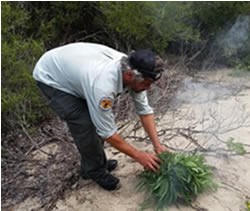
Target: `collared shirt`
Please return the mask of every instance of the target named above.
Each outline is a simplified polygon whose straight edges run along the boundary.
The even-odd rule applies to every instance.
[[[45,53],[36,64],[33,72],[33,76],[36,80],[65,92],[81,98],[86,99],[92,122],[95,126],[99,135],[104,138],[107,138],[113,135],[117,130],[117,129],[112,111],[112,107],[115,97],[119,94],[123,92],[123,83],[120,62],[121,58],[127,55],[103,45],[90,43],[74,43],[53,49]],[[154,113],[152,109],[149,105],[146,91],[137,93],[130,91],[135,104],[137,114],[141,115]]]

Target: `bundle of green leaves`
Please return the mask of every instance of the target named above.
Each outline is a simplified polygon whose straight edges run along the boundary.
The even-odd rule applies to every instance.
[[[161,166],[158,172],[156,173],[148,170],[144,170],[139,176],[138,174],[139,182],[137,187],[139,191],[145,190],[147,197],[142,204],[142,209],[144,209],[153,206],[158,210],[168,207],[169,205],[177,203],[177,201],[183,201],[188,204],[197,197],[200,192],[211,190],[215,190],[217,186],[213,179],[212,169],[210,165],[205,164],[205,159],[203,155],[191,155],[180,153],[175,153],[171,154],[165,152],[159,155],[159,157],[161,160]]]

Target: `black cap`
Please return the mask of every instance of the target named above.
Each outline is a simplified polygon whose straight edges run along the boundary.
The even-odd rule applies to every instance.
[[[154,80],[158,80],[160,78],[161,74],[159,70],[157,72],[156,69],[156,63],[157,55],[153,51],[146,49],[141,49],[143,50],[138,50],[132,53],[129,58],[129,62],[131,67],[135,69],[143,75],[143,77],[145,77],[150,78]]]

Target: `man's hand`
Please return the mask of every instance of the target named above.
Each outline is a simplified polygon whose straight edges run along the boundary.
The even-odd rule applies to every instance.
[[[137,154],[137,157],[136,155],[135,160],[141,164],[144,168],[154,171],[156,173],[157,171],[160,167],[160,159],[156,156],[153,154],[152,153],[139,151]]]
[[[161,154],[163,152],[173,153],[170,151],[169,151],[166,147],[162,145],[159,145],[155,147],[154,150],[157,154]]]
[[[172,152],[167,149],[167,148],[160,144],[159,138],[157,133],[153,114],[150,114],[146,115],[140,115],[140,118],[143,126],[145,130],[148,134],[154,147],[154,151],[158,154],[162,154],[161,153],[166,151],[170,153]]]

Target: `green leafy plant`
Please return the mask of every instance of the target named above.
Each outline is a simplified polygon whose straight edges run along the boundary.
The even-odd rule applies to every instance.
[[[142,204],[142,210],[153,205],[158,210],[162,209],[168,206],[177,202],[177,200],[182,200],[188,204],[200,193],[206,190],[215,190],[217,186],[213,179],[213,176],[211,166],[205,164],[205,160],[204,156],[200,155],[191,155],[179,153],[175,153],[171,154],[167,153],[162,153],[159,157],[161,160],[161,166],[157,174],[153,172],[148,170],[144,170],[141,174],[138,175],[139,182],[137,188],[140,191],[144,190],[147,194],[147,197]]]
[[[226,144],[229,150],[230,150],[240,155],[242,155],[246,154],[246,151],[243,144],[238,142],[235,142],[234,138],[230,137],[227,142]]]
[[[247,207],[247,210],[250,211],[250,201],[248,200],[247,199],[245,203]]]

